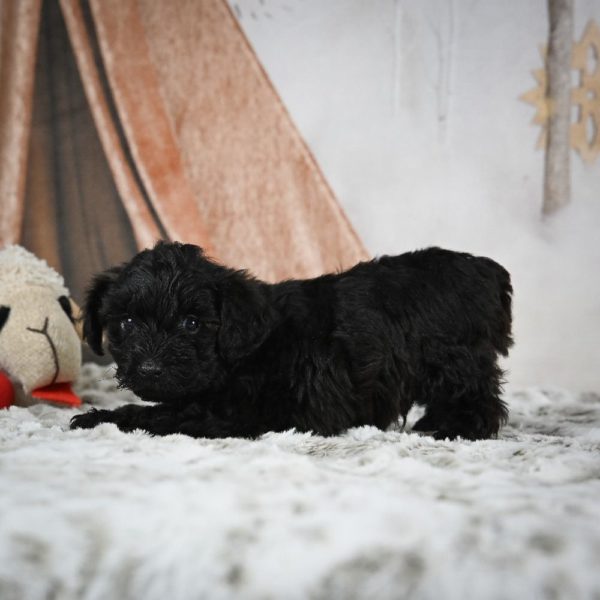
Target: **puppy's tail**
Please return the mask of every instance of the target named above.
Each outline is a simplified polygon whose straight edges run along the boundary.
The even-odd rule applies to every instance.
[[[504,356],[508,356],[508,351],[514,342],[512,335],[512,303],[513,289],[509,272],[499,264],[488,258],[480,257],[480,263],[486,271],[485,275],[494,282],[494,296],[493,301],[494,309],[492,317],[491,334],[491,340],[496,350]]]

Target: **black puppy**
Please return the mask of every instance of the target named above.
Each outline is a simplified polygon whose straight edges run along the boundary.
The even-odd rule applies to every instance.
[[[511,286],[508,272],[490,259],[435,248],[363,262],[343,273],[267,285],[244,272],[228,269],[206,258],[198,246],[159,242],[154,249],[141,252],[129,263],[97,275],[88,293],[85,307],[84,336],[94,351],[101,355],[103,331],[116,364],[119,383],[155,406],[126,405],[113,411],[95,410],[72,418],[72,428],[88,428],[110,421],[126,432],[139,428],[157,435],[182,433],[197,437],[257,436],[266,432],[291,429],[333,436],[353,426],[372,425],[385,429],[400,417],[405,418],[414,402],[427,407],[414,429],[433,432],[436,438],[484,439],[496,434],[508,411],[500,398],[502,373],[497,364],[498,354],[506,355],[511,343]]]

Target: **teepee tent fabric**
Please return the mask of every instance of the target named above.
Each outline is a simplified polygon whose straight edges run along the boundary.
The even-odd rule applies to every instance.
[[[0,242],[23,242],[69,276],[64,264],[73,253],[88,272],[106,266],[119,253],[125,260],[132,249],[146,247],[160,236],[200,244],[219,260],[232,266],[248,268],[267,280],[311,276],[343,268],[369,256],[357,236],[224,0],[178,0],[171,2],[100,0],[59,0],[44,0],[41,4],[43,25],[46,13],[54,11],[64,22],[56,26],[67,32],[75,76],[66,74],[64,87],[79,85],[86,106],[79,107],[80,119],[93,123],[95,140],[80,142],[65,161],[62,185],[51,185],[57,175],[52,162],[44,159],[44,144],[37,142],[35,112],[26,190],[1,195]],[[10,148],[3,135],[1,151],[3,175],[21,173],[7,157]],[[54,208],[73,179],[78,190],[66,207]],[[81,155],[90,153],[94,152],[81,170],[68,165],[81,159]],[[19,50],[19,62],[27,60],[32,74],[32,51]],[[70,119],[68,107],[50,114],[50,118]],[[3,26],[1,47],[17,30]],[[46,49],[40,46],[36,76],[38,80]],[[77,238],[76,250],[64,249],[65,239]],[[27,39],[35,48],[36,28],[30,25]],[[32,23],[41,6],[29,0]],[[21,133],[18,146],[24,156],[27,136]],[[31,85],[19,94],[31,104]],[[61,218],[74,221],[69,229],[56,224]],[[68,135],[82,136],[80,123]],[[36,202],[46,206],[45,211],[30,209]],[[35,102],[46,101],[37,87]],[[111,214],[112,222],[103,223],[103,213]],[[25,213],[24,224],[20,229],[19,210]],[[14,94],[3,81],[3,94]],[[15,0],[1,0],[5,4],[22,5]],[[73,98],[61,88],[57,94]],[[94,255],[86,264],[84,253]],[[86,231],[75,235],[71,229]]]

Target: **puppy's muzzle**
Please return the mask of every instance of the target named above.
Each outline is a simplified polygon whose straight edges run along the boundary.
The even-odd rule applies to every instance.
[[[157,379],[162,375],[163,371],[162,366],[156,361],[151,359],[147,359],[140,364],[137,369],[138,372],[141,377],[149,379]]]

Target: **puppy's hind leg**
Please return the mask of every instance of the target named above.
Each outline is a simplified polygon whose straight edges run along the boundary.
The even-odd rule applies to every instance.
[[[426,414],[414,425],[413,430],[431,433],[437,439],[452,439],[459,437],[471,440],[486,439],[496,435],[500,427],[507,420],[508,410],[501,398],[502,384],[502,372],[496,363],[495,353],[485,356],[459,352],[460,360],[456,360],[456,353],[452,352],[454,360],[449,360],[443,365],[428,365],[428,374],[423,382],[422,394],[418,401],[426,405]]]

